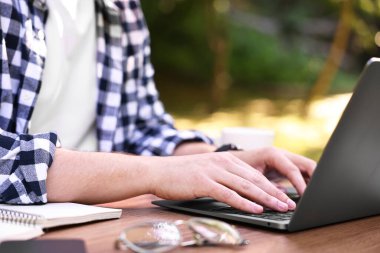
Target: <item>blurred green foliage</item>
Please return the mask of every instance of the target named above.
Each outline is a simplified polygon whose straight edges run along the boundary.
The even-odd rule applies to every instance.
[[[200,1],[186,0],[142,0],[142,4],[152,38],[152,59],[155,66],[158,79],[170,80],[187,85],[207,87],[213,75],[213,55],[209,41],[210,27],[209,23],[211,14],[206,7],[206,2],[211,1],[218,15],[226,21],[228,45],[228,67],[233,87],[256,90],[262,89],[266,87],[302,87],[306,90],[311,86],[317,77],[327,55],[339,14],[340,2],[345,0],[322,0],[318,1],[290,0],[233,0],[204,0]],[[357,0],[355,4],[356,19],[351,22],[355,32],[352,36],[342,68],[334,82],[334,87],[340,90],[351,90],[357,75],[366,60],[371,56],[379,55],[379,50],[374,42],[374,38],[380,24],[379,19],[380,0]]]
[[[169,75],[177,75],[204,81],[208,80],[212,63],[212,56],[208,46],[203,6],[202,1],[170,1],[141,1],[147,21],[153,43],[151,44],[152,50],[152,58],[158,73],[165,73]]]
[[[245,27],[235,27],[230,30],[231,45],[230,68],[233,80],[245,88],[255,85],[262,88],[263,85],[297,85],[304,85],[305,81],[310,84],[311,78],[309,77],[314,76],[321,64],[321,62],[316,57],[312,62],[309,57],[296,48],[284,46],[277,38],[254,32]]]

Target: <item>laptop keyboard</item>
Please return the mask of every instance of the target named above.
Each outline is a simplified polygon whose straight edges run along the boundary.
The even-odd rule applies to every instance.
[[[218,212],[226,213],[242,215],[251,217],[255,217],[263,219],[267,219],[281,221],[290,220],[294,212],[294,211],[283,212],[279,212],[268,209],[267,209],[261,214],[255,214],[249,213],[236,209],[232,207],[217,207],[219,208],[214,208],[209,211]]]
[[[210,211],[217,212],[221,212],[225,213],[242,215],[246,216],[259,218],[279,221],[283,221],[290,220],[294,212],[295,211],[281,212],[275,211],[266,208],[262,214],[254,214],[245,212],[234,208],[227,205],[223,206],[213,207]],[[297,193],[293,193],[289,194],[290,193],[286,194],[294,201],[297,203],[300,198],[298,194]]]

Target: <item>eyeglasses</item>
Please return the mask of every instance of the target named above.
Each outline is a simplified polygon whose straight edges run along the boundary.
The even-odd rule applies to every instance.
[[[224,222],[218,220],[205,218],[193,218],[186,221],[180,220],[172,222],[168,221],[160,221],[146,222],[131,226],[123,230],[115,243],[116,249],[126,250],[130,249],[130,250],[141,253],[147,253],[149,252],[156,253],[169,251],[180,246],[203,246],[207,245],[224,246],[240,246],[248,244],[248,241],[242,238],[237,230],[232,226]],[[186,234],[186,227],[188,231],[191,231],[192,239],[184,241]],[[186,224],[185,228],[179,227]]]

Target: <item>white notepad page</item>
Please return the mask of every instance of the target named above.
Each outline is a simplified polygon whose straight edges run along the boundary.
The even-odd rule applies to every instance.
[[[12,205],[0,204],[0,210],[3,209],[17,211],[25,213],[37,215],[43,217],[36,223],[45,228],[73,224],[81,223],[98,220],[117,218],[120,218],[121,214],[121,209],[110,208],[72,203],[50,203],[43,205]]]
[[[38,226],[31,226],[19,225],[14,223],[2,222],[0,220],[0,243],[1,241],[12,240],[26,240],[37,237],[43,234],[42,228]]]

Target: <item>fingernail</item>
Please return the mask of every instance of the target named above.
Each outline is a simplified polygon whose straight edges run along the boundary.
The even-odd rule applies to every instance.
[[[289,199],[288,198],[287,202],[289,209],[294,210],[296,208],[296,204],[293,200]]]
[[[253,208],[254,213],[262,213],[263,211],[263,207],[258,205],[254,205]]]
[[[277,201],[277,205],[280,210],[283,211],[287,211],[288,209],[288,205],[280,201]]]

